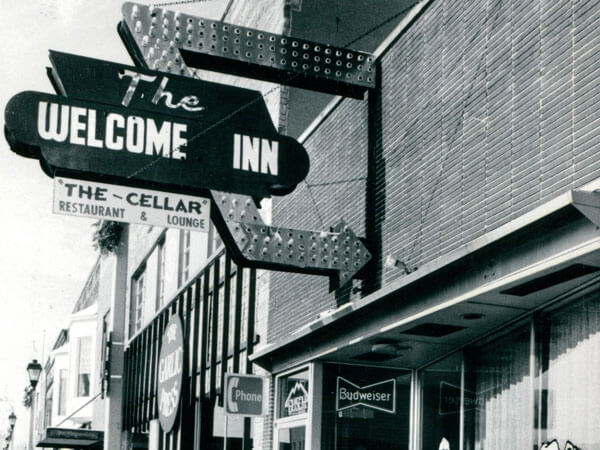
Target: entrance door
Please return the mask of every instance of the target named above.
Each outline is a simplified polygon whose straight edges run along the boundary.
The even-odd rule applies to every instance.
[[[306,425],[298,425],[296,426],[291,426],[279,428],[277,434],[277,446],[278,450],[305,450],[306,446]]]
[[[309,366],[277,376],[276,386],[277,390],[277,406],[276,410],[274,450],[300,450],[311,449],[307,442],[307,432],[311,407],[310,393],[311,389],[310,370]]]

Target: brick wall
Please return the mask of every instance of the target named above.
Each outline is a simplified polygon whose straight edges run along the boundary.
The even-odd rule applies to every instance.
[[[311,157],[311,169],[306,183],[290,196],[274,201],[273,223],[321,229],[344,217],[360,236],[377,230],[380,248],[371,281],[383,285],[403,275],[399,268],[385,268],[381,262],[389,254],[417,268],[516,218],[568,190],[600,177],[600,158],[594,148],[600,140],[600,110],[594,106],[600,92],[598,45],[600,41],[600,6],[598,1],[500,0],[434,0],[381,58],[380,96],[362,101],[344,99],[304,143]],[[315,277],[274,273],[271,280],[270,327],[269,340],[273,341],[315,318],[319,311],[337,306],[335,297],[327,292],[327,280]],[[378,205],[366,223],[367,167],[368,148],[377,162],[372,179],[374,188],[369,198]]]

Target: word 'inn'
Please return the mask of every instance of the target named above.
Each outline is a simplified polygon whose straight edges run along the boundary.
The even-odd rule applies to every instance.
[[[278,175],[278,141],[270,141],[267,139],[242,135],[235,133],[234,138],[233,168],[248,171],[266,174]]]

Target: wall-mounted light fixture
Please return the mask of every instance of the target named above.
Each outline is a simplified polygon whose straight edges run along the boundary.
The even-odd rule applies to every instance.
[[[385,259],[384,263],[384,267],[389,269],[396,268],[401,268],[405,274],[409,274],[415,271],[417,268],[412,268],[408,266],[405,262],[389,254]]]
[[[481,313],[466,313],[461,316],[464,320],[469,320],[469,321],[482,319],[483,318],[485,317],[485,314]]]
[[[406,345],[402,345],[401,343],[392,341],[377,341],[371,345],[371,352],[381,354],[400,356],[407,351],[411,349],[411,347]]]

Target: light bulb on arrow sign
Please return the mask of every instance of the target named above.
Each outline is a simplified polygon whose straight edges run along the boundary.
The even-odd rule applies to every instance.
[[[210,66],[211,70],[233,73],[241,69],[243,76],[290,84],[305,88],[340,94],[347,94],[360,98],[365,89],[374,87],[374,59],[372,55],[301,40],[290,40],[286,37],[171,11],[128,2],[123,5],[123,21],[117,27],[129,52],[137,64],[168,73],[179,73],[186,77],[194,77],[194,70],[187,66],[181,51],[187,51],[186,58],[191,63],[202,60],[202,67]],[[250,267],[325,275],[330,276],[330,290],[350,281],[371,260],[371,254],[362,242],[342,220],[328,231],[311,231],[269,226],[264,223],[252,197],[242,194],[211,190],[213,219],[221,236],[237,262]],[[323,57],[323,71],[318,63],[313,67],[294,66],[294,61],[272,59],[289,50],[293,57],[293,48],[301,45],[303,49],[308,45],[318,58]],[[342,57],[358,62],[346,73],[333,71],[327,66]],[[240,53],[242,41],[236,42],[243,33],[246,45],[263,51]],[[150,39],[160,34],[161,39]],[[231,45],[218,44],[229,41]]]

